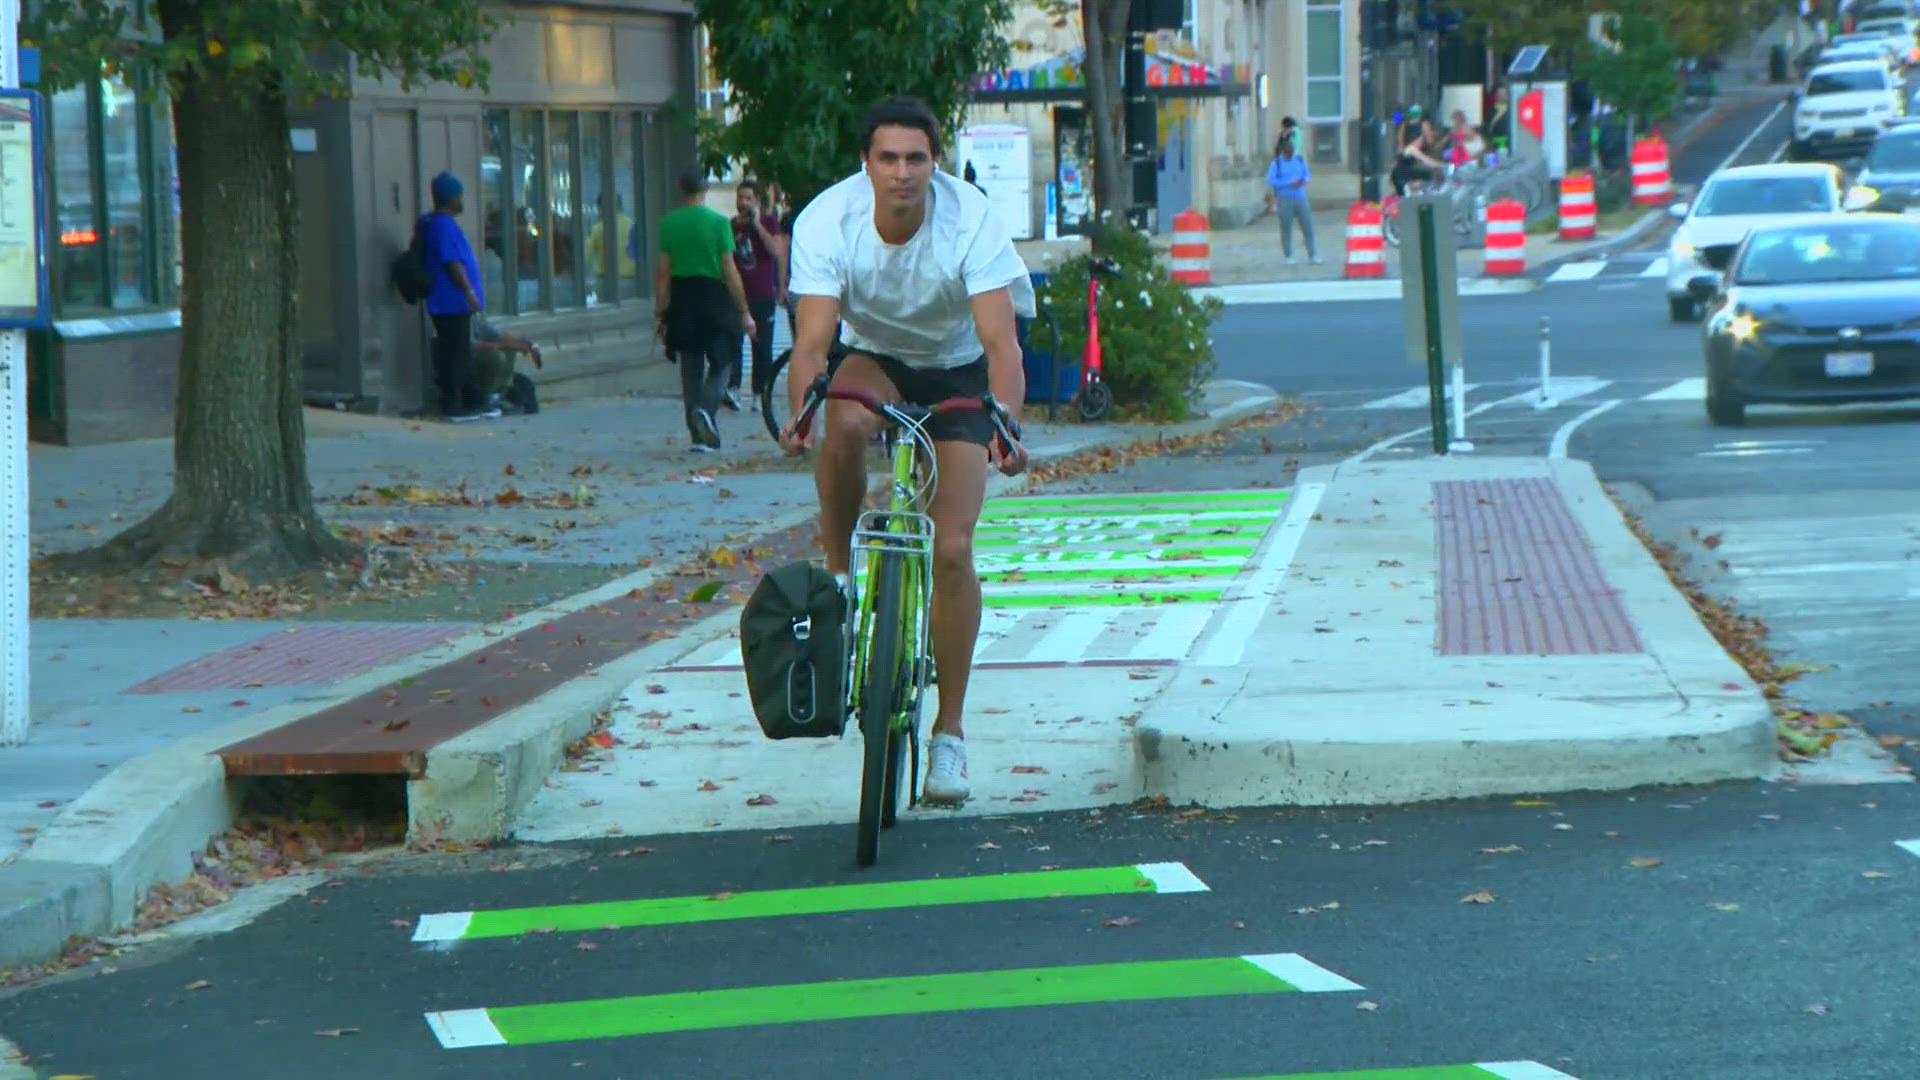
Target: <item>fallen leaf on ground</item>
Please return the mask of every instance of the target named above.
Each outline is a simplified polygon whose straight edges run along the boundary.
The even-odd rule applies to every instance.
[[[772,796],[764,794],[760,794],[746,800],[746,805],[756,807],[775,805],[776,801]]]
[[[1513,805],[1517,807],[1543,807],[1555,805],[1551,801],[1534,799],[1522,799],[1514,801]]]
[[[987,841],[976,845],[976,849],[982,850],[997,849],[1001,846],[991,841]]]
[[[1630,860],[1630,865],[1639,868],[1647,868],[1661,865],[1662,859],[1655,857],[1636,857]]]
[[[557,926],[529,927],[524,933],[528,934],[543,935],[555,933],[557,930]]]
[[[191,991],[195,991],[208,988],[213,985],[210,980],[204,979],[199,979],[185,985],[184,989]]]
[[[1489,891],[1483,890],[1465,896],[1460,899],[1459,903],[1488,904],[1495,902],[1495,896]]]
[[[360,1029],[356,1027],[343,1027],[339,1028],[322,1029],[314,1032],[317,1036],[335,1038],[359,1032]]]
[[[590,941],[580,941],[573,946],[574,950],[585,951],[594,951],[600,947],[595,943]]]
[[[1875,870],[1870,870],[1862,873],[1862,877],[1873,879],[1882,879],[1891,877],[1892,875],[1886,872]]]
[[[1714,903],[1710,905],[1714,910],[1722,912],[1734,912],[1740,910],[1740,905],[1737,903]]]
[[[1811,1014],[1820,1015],[1829,1015],[1830,1009],[1828,1005],[1816,1003],[1807,1006],[1804,1011]]]
[[[393,919],[388,921],[390,927],[398,929],[410,929],[414,926],[411,920],[401,919]]]
[[[1102,925],[1112,927],[1129,927],[1137,924],[1138,920],[1130,916],[1121,916],[1104,919]]]
[[[1479,849],[1479,853],[1491,855],[1517,853],[1523,850],[1520,845],[1512,844],[1495,847],[1486,847]]]
[[[1376,1011],[1380,1007],[1377,1003],[1370,1001],[1361,1001],[1356,1005],[1356,1009],[1362,1011]]]
[[[711,792],[721,790],[720,786],[710,781],[705,781],[697,790],[704,792]]]
[[[710,895],[707,900],[714,901],[724,901],[732,899],[735,894],[731,891],[722,891]]]
[[[1019,765],[1011,767],[1010,772],[1016,774],[1043,774],[1048,773],[1046,769],[1042,767],[1033,765]]]

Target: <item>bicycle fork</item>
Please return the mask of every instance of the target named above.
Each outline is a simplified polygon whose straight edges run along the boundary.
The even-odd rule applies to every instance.
[[[881,558],[890,553],[905,560],[915,610],[907,641],[903,642],[901,700],[885,704],[888,725],[907,730],[911,763],[909,805],[919,804],[918,766],[919,751],[917,719],[925,691],[933,675],[929,647],[934,522],[927,514],[914,509],[914,491],[896,478],[888,510],[865,511],[858,517],[852,539],[850,566],[863,566],[870,585]],[[871,640],[873,620],[900,617],[900,612],[880,612],[858,602],[856,593],[850,593],[849,631],[860,634],[860,640]],[[850,670],[849,689],[853,709],[865,705],[857,699],[866,683],[865,669]],[[895,455],[913,452],[910,443],[891,447]],[[885,736],[886,732],[866,733],[862,737]],[[895,476],[912,475],[896,467]],[[850,655],[871,659],[849,649]]]

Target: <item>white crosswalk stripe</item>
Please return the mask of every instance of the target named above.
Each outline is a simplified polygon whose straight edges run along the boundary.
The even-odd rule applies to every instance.
[[[1395,394],[1379,398],[1358,406],[1358,408],[1372,410],[1426,408],[1429,404],[1429,389],[1425,386],[1417,386]],[[1478,388],[1480,384],[1467,383],[1465,388],[1469,393]]]
[[[1705,397],[1705,379],[1701,377],[1693,377],[1680,380],[1655,392],[1644,395],[1640,400],[1647,401],[1702,401]]]
[[[1644,278],[1652,278],[1663,277],[1667,274],[1669,266],[1669,260],[1663,255],[1652,261],[1639,275]]]
[[[1557,268],[1545,279],[1549,282],[1563,282],[1588,280],[1599,275],[1608,265],[1605,259],[1566,263]]]

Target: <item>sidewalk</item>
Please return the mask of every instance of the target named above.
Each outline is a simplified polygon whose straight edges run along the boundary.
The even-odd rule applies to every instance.
[[[768,567],[810,551],[814,502],[807,464],[778,458],[757,417],[725,415],[722,454],[690,455],[675,401],[632,399],[550,403],[540,414],[461,426],[309,410],[309,473],[325,519],[415,550],[492,565],[477,576],[323,609],[277,594],[237,593],[234,612],[133,618],[34,618],[31,652],[32,728],[25,747],[0,749],[0,962],[51,957],[69,934],[96,934],[125,923],[150,886],[186,876],[194,853],[233,820],[228,773],[250,759],[220,750],[323,713],[363,715],[383,728],[380,771],[406,778],[416,834],[496,836],[627,681],[632,657],[713,610],[737,619],[733,604],[763,559]],[[171,446],[161,440],[74,448],[34,445],[30,457],[36,551],[81,547],[133,521],[167,496]],[[1200,419],[1172,426],[1046,424],[1042,405],[1028,405],[1027,440],[1040,462],[1099,447],[1209,430],[1269,409],[1278,399],[1268,388],[1216,380],[1204,389]],[[730,587],[714,604],[689,602],[691,588],[712,579]],[[71,604],[40,585],[35,603],[61,610]]]
[[[991,504],[982,529],[1007,538],[980,551],[989,611],[969,693],[970,814],[1082,809],[1158,797],[1210,806],[1367,804],[1699,782],[1766,775],[1775,761],[1774,721],[1761,691],[1708,634],[1581,461],[1463,458],[1308,468],[1293,491],[1035,497]],[[717,615],[662,646],[614,706],[609,747],[547,783],[515,825],[517,839],[544,842],[604,835],[847,824],[856,812],[859,739],[765,741],[742,699],[734,621]],[[1218,546],[1155,564],[1127,539],[1167,530]],[[1074,578],[1077,595],[1042,607],[1030,603],[1049,573]],[[1124,570],[1093,571],[1116,563],[1153,567],[1123,584]],[[1045,555],[1030,545],[1037,536],[1054,541]]]

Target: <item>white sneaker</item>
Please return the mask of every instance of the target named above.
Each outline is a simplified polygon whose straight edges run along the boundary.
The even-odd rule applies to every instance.
[[[929,763],[922,796],[926,802],[958,805],[965,802],[971,793],[968,781],[965,744],[963,740],[941,732],[932,736],[929,747]]]
[[[1292,256],[1285,256],[1285,264],[1289,266],[1297,265],[1297,259]]]

